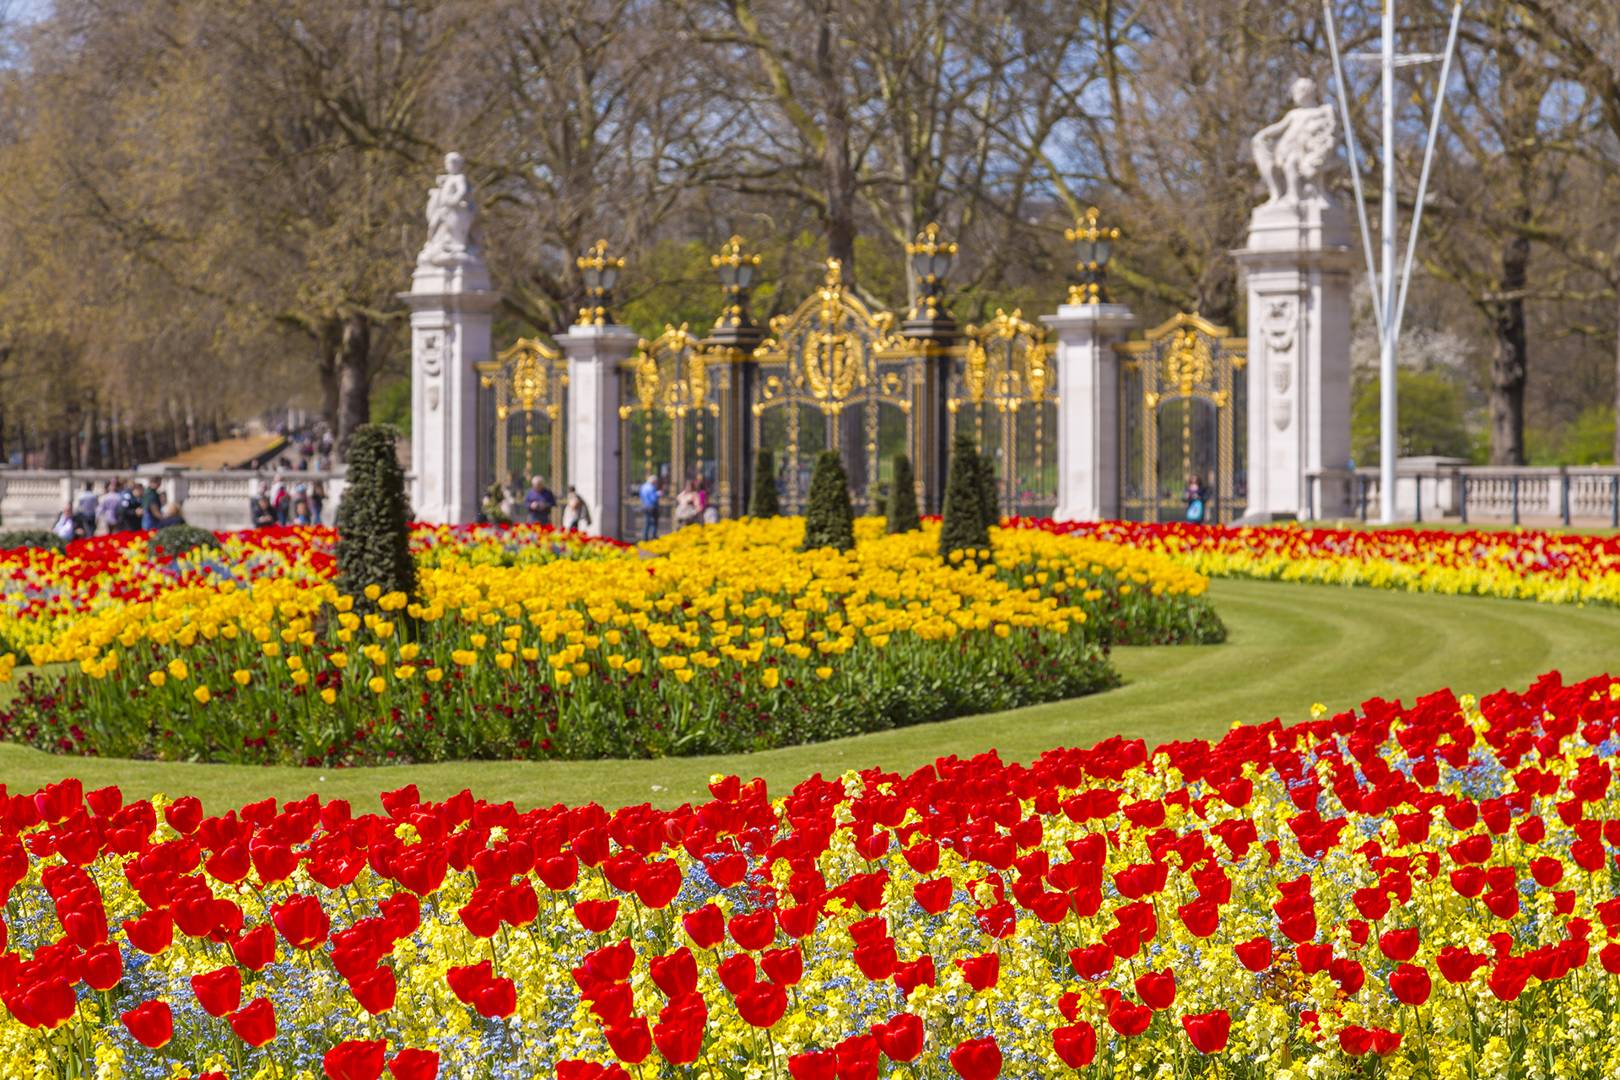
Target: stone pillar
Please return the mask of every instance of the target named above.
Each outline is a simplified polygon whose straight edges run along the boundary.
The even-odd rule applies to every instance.
[[[1120,493],[1119,372],[1112,348],[1138,320],[1126,305],[1111,303],[1062,304],[1057,313],[1040,319],[1057,334],[1056,360],[1058,493],[1053,518],[1062,521],[1101,520],[1118,518]]]
[[[586,531],[594,535],[619,537],[621,526],[621,504],[624,496],[621,464],[619,407],[620,403],[619,364],[634,352],[639,337],[625,326],[610,324],[575,324],[558,342],[568,358],[568,385],[566,397],[567,480],[585,500],[593,521]]]
[[[459,153],[446,155],[445,170],[430,193],[427,214],[429,237],[418,258],[410,292],[399,295],[411,310],[412,378],[412,502],[415,520],[437,524],[464,524],[476,521],[481,503],[478,425],[479,376],[474,365],[491,360],[491,315],[499,302],[474,235],[476,208]]]
[[[1353,498],[1350,464],[1350,271],[1353,259],[1348,218],[1341,208],[1319,198],[1268,204],[1253,211],[1247,247],[1233,253],[1246,284],[1248,346],[1247,515],[1262,519],[1348,516]]]

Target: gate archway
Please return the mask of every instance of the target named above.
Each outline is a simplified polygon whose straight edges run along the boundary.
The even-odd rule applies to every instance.
[[[960,362],[953,367],[947,402],[953,439],[958,424],[970,424],[981,453],[994,462],[1000,511],[1008,515],[1049,515],[1056,501],[1056,464],[1050,443],[1057,431],[1057,399],[1053,391],[1052,347],[1046,342],[1046,329],[1026,321],[1016,309],[1010,314],[1000,308],[993,319],[982,325],[968,325]]]
[[[619,412],[623,466],[621,489],[628,499],[647,475],[658,477],[665,492],[673,496],[688,480],[700,480],[713,496],[717,479],[716,428],[720,408],[718,390],[700,343],[685,323],[678,327],[667,325],[657,339],[639,341],[637,352],[620,367],[622,381]]]
[[[521,338],[492,361],[477,365],[481,386],[485,391],[487,421],[482,428],[489,433],[483,488],[496,481],[508,490],[526,488],[532,476],[543,475],[553,489],[566,485],[565,422],[568,379],[567,364],[560,351],[539,338]]]
[[[1230,522],[1242,516],[1247,504],[1246,420],[1247,414],[1247,341],[1195,314],[1182,313],[1149,331],[1142,340],[1117,346],[1120,363],[1121,511],[1126,519],[1146,521],[1178,520],[1185,517],[1184,491],[1190,477],[1198,476],[1205,500],[1207,521]]]
[[[754,446],[780,448],[779,488],[785,513],[799,513],[803,508],[815,455],[824,449],[839,451],[849,478],[852,502],[869,512],[877,512],[894,454],[909,451],[912,435],[914,359],[917,354],[895,333],[892,313],[872,311],[844,286],[840,261],[829,258],[824,283],[792,312],[771,320],[771,335],[754,353],[759,372],[752,412]]]

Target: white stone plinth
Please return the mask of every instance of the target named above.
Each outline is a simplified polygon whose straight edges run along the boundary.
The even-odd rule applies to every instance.
[[[1247,507],[1249,515],[1340,517],[1349,512],[1347,484],[1324,482],[1314,494],[1308,492],[1308,474],[1342,475],[1350,464],[1350,271],[1353,259],[1349,221],[1342,209],[1317,198],[1290,204],[1268,204],[1253,211],[1247,247],[1233,253],[1247,286],[1248,380]]]
[[[1100,520],[1118,518],[1120,487],[1118,369],[1112,348],[1138,320],[1127,306],[1116,304],[1071,304],[1061,306],[1055,315],[1042,316],[1040,320],[1057,334],[1056,383],[1058,398],[1057,460],[1058,488],[1054,519],[1062,521]]]
[[[587,533],[612,537],[619,535],[622,494],[620,451],[620,393],[619,364],[633,353],[639,339],[634,332],[620,325],[575,325],[558,341],[568,358],[567,423],[567,479],[585,501],[592,517]],[[567,494],[559,491],[560,500]]]
[[[412,290],[399,296],[411,309],[412,355],[412,502],[415,519],[436,524],[466,524],[477,520],[482,496],[479,483],[477,410],[479,377],[474,365],[490,360],[492,314],[499,301],[483,264],[475,260],[452,266],[419,266],[414,274]]]

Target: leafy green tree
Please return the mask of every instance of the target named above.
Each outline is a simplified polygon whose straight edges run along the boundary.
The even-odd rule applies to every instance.
[[[748,511],[749,516],[756,518],[769,518],[779,516],[780,510],[773,451],[761,448],[757,453],[754,464],[751,495]]]
[[[920,528],[920,517],[917,504],[914,471],[908,456],[900,453],[893,458],[893,494],[889,502],[887,518],[887,532],[892,533],[908,532]]]
[[[959,428],[953,441],[944,503],[940,542],[940,554],[947,558],[956,550],[970,553],[989,548],[988,528],[985,519],[983,486],[980,479],[982,464],[972,433]]]
[[[417,567],[409,549],[410,510],[404,487],[404,476],[395,451],[397,432],[391,426],[365,424],[357,428],[348,448],[346,484],[335,522],[339,536],[336,550],[338,590],[355,598],[356,609],[370,610],[376,606],[363,595],[368,586],[376,585],[382,593],[401,592],[411,599],[417,595]]]
[[[1464,389],[1457,380],[1442,372],[1400,370],[1397,377],[1400,456],[1442,456],[1466,458],[1473,456],[1474,441],[1466,422],[1467,406]],[[1369,466],[1378,464],[1380,420],[1379,390],[1376,378],[1357,381],[1352,402],[1352,445],[1356,465]]]
[[[805,533],[802,549],[807,551],[827,547],[846,552],[854,547],[854,516],[849,494],[847,476],[839,453],[831,450],[820,453],[812,475],[805,521]]]

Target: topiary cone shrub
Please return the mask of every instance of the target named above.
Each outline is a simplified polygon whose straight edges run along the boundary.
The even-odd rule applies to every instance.
[[[768,449],[760,449],[755,458],[748,515],[755,518],[771,518],[780,515],[780,507],[776,479],[773,452]]]
[[[967,430],[958,430],[952,444],[940,535],[940,555],[948,559],[954,551],[966,552],[966,557],[974,557],[975,553],[989,548],[988,528],[984,518],[983,487],[980,480],[982,465],[974,439]]]
[[[978,469],[977,478],[980,490],[982,515],[987,529],[1000,525],[999,493],[997,486],[994,459],[988,455],[980,454],[978,458]]]
[[[376,606],[363,595],[368,586],[376,585],[382,594],[399,591],[414,600],[417,592],[416,566],[409,548],[409,521],[411,513],[404,486],[404,475],[394,451],[398,432],[390,425],[363,425],[355,430],[348,449],[346,485],[335,523],[339,536],[336,549],[337,574],[336,585],[341,592],[354,597],[356,609],[371,610]]]
[[[846,474],[839,453],[831,450],[819,454],[812,476],[805,519],[805,533],[802,549],[807,551],[827,547],[843,552],[854,547],[854,516],[849,494]]]
[[[920,528],[920,517],[917,504],[914,472],[908,456],[900,454],[893,459],[893,495],[890,501],[887,518],[887,532],[891,534],[912,531]]]

